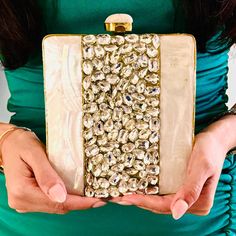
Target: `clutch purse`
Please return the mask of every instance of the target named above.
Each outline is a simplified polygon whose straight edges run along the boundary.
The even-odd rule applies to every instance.
[[[83,196],[104,198],[120,196],[134,192],[142,194],[174,194],[183,183],[185,177],[188,159],[193,145],[194,131],[196,67],[196,44],[193,36],[186,34],[161,34],[151,33],[139,34],[131,33],[133,20],[131,16],[124,14],[113,14],[105,20],[106,34],[95,34],[47,35],[43,40],[43,59],[45,104],[46,114],[46,144],[48,157],[52,165],[65,182],[68,192]]]

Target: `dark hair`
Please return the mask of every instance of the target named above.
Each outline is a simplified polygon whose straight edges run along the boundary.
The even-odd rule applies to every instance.
[[[36,0],[0,0],[0,52],[3,56],[2,63],[5,68],[11,69],[15,69],[25,64],[30,56],[41,46],[41,42],[43,35],[43,21],[41,21],[42,17],[39,7]],[[196,37],[199,51],[204,51],[206,43],[219,29],[222,29],[222,33],[219,41],[223,42],[227,41],[229,46],[236,42],[236,0],[179,0],[184,6],[186,17],[186,27],[187,32],[192,34]]]

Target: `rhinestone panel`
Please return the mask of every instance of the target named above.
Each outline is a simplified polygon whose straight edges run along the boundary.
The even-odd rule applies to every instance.
[[[154,34],[147,34],[141,35],[131,34],[123,36],[119,35],[113,36],[106,34],[101,35],[90,35],[82,36],[82,59],[83,81],[82,85],[83,101],[83,132],[85,163],[85,196],[92,197],[113,197],[125,195],[131,192],[135,192],[143,194],[159,194],[158,182],[160,169],[159,162],[160,120],[159,114],[160,94],[160,41],[158,35]]]

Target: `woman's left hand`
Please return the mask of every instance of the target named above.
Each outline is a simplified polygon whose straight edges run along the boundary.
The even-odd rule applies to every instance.
[[[185,181],[176,194],[166,195],[163,196],[151,195],[131,194],[120,197],[114,198],[110,201],[125,205],[134,205],[151,211],[155,213],[164,214],[172,214],[175,219],[178,219],[187,212],[198,215],[205,215],[209,214],[213,204],[216,189],[219,179],[227,151],[227,148],[220,142],[221,138],[217,138],[217,135],[213,132],[207,130],[195,136],[195,140],[192,152],[188,164],[186,177]]]

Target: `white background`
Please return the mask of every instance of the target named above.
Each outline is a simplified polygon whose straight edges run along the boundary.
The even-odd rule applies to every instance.
[[[229,86],[228,93],[229,97],[229,101],[228,106],[230,107],[234,104],[236,103],[236,47],[235,47],[231,50],[230,54],[229,65],[229,81],[228,79]],[[0,121],[4,122],[8,122],[9,120],[10,114],[7,110],[6,106],[8,97],[9,97],[9,94],[5,77],[3,72],[0,68]]]

